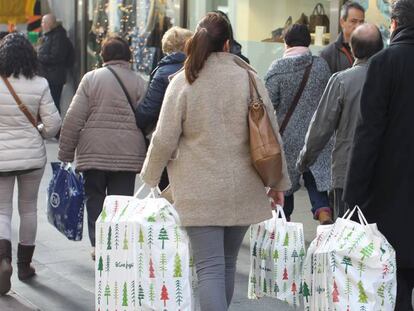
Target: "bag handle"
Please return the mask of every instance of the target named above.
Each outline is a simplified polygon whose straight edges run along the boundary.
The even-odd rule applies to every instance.
[[[250,104],[252,104],[256,102],[257,100],[259,103],[263,103],[263,100],[258,90],[256,81],[251,71],[249,70],[247,70],[248,75],[249,79],[250,100]]]
[[[292,115],[294,111],[298,104],[306,85],[309,78],[310,73],[313,63],[313,56],[310,65],[308,65],[306,69],[298,90],[290,107],[280,127],[279,131],[282,136]]]
[[[6,77],[2,75],[1,77],[9,91],[13,97],[19,108],[24,114],[32,125],[38,130],[37,126],[37,122],[28,109],[22,102],[16,93],[14,89]]]
[[[114,69],[109,66],[105,67],[112,73],[118,82],[122,89],[127,99],[133,113],[135,116],[135,108],[134,108],[132,100],[130,96],[129,95],[128,91],[127,91],[125,86],[119,76],[115,71]]]
[[[278,205],[276,205],[276,210],[272,210],[273,217],[275,220],[275,221],[280,217],[283,221],[285,224],[287,221],[287,220],[282,206]]]
[[[313,11],[312,15],[326,15],[323,4],[321,3],[317,3]]]
[[[346,219],[344,216],[343,218],[347,220],[350,220],[356,211],[357,211],[358,216],[360,223],[366,226],[368,226],[368,222],[365,217],[363,213],[358,205],[356,205],[352,210],[352,211],[347,214]]]

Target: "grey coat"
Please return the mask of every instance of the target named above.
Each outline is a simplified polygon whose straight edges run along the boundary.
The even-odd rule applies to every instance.
[[[298,167],[299,171],[304,171],[315,162],[320,152],[329,141],[332,135],[335,134],[335,143],[332,154],[332,176],[334,188],[344,188],[346,171],[354,134],[360,105],[361,92],[365,81],[368,66],[366,62],[357,60],[353,68],[334,74],[328,83],[317,110],[312,119],[306,138],[305,145],[302,150],[298,162]]]
[[[296,162],[305,140],[305,136],[312,117],[316,109],[330,76],[330,70],[327,64],[322,58],[309,54],[293,57],[285,58],[274,61],[265,77],[265,84],[267,88],[272,102],[276,110],[279,124],[282,123],[302,80],[306,68],[311,62],[313,57],[313,63],[309,78],[298,104],[284,132],[283,138],[289,174],[292,183],[292,187],[287,196],[301,188],[299,183],[301,174],[296,168]],[[332,143],[323,150],[315,163],[309,168],[314,177],[319,191],[326,191],[330,189],[331,183],[331,177],[330,172]]]

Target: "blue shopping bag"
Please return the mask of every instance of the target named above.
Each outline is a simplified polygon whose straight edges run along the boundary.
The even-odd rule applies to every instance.
[[[84,204],[85,197],[84,188],[84,182],[82,176],[76,173],[70,165],[57,162],[52,162],[51,164],[53,172],[53,176],[49,184],[48,190],[47,207],[47,211],[48,221],[70,240],[78,241],[82,239],[83,226]]]

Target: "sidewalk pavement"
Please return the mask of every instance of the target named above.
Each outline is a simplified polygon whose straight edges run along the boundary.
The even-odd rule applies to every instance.
[[[83,240],[79,242],[73,242],[69,241],[48,223],[46,215],[46,192],[48,183],[52,175],[50,166],[48,162],[45,172],[40,188],[38,202],[38,232],[36,248],[34,256],[34,264],[36,268],[37,276],[27,282],[23,283],[17,279],[16,255],[19,218],[17,214],[17,201],[15,195],[14,206],[13,231],[13,261],[14,271],[12,279],[12,291],[9,295],[0,297],[0,311],[6,311],[10,310],[17,311],[35,310],[50,311],[94,311],[94,264],[90,257],[90,247],[87,234],[87,226],[85,226]],[[256,301],[247,300],[247,283],[249,271],[249,242],[247,234],[240,252],[236,280],[235,292],[230,311],[272,310],[286,311],[293,310],[284,303],[273,299],[264,298]],[[305,237],[307,244],[314,238],[317,222],[312,219],[309,202],[305,191],[299,191],[295,199],[296,206],[292,221],[298,221],[304,223]],[[57,160],[57,141],[47,141],[47,149],[49,162]]]

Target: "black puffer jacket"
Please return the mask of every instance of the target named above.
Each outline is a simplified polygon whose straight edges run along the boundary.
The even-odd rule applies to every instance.
[[[46,78],[50,84],[58,85],[66,83],[66,75],[69,64],[70,53],[73,48],[67,36],[66,30],[60,25],[43,35],[42,42],[39,48],[38,53],[38,57],[40,65],[40,75]]]

